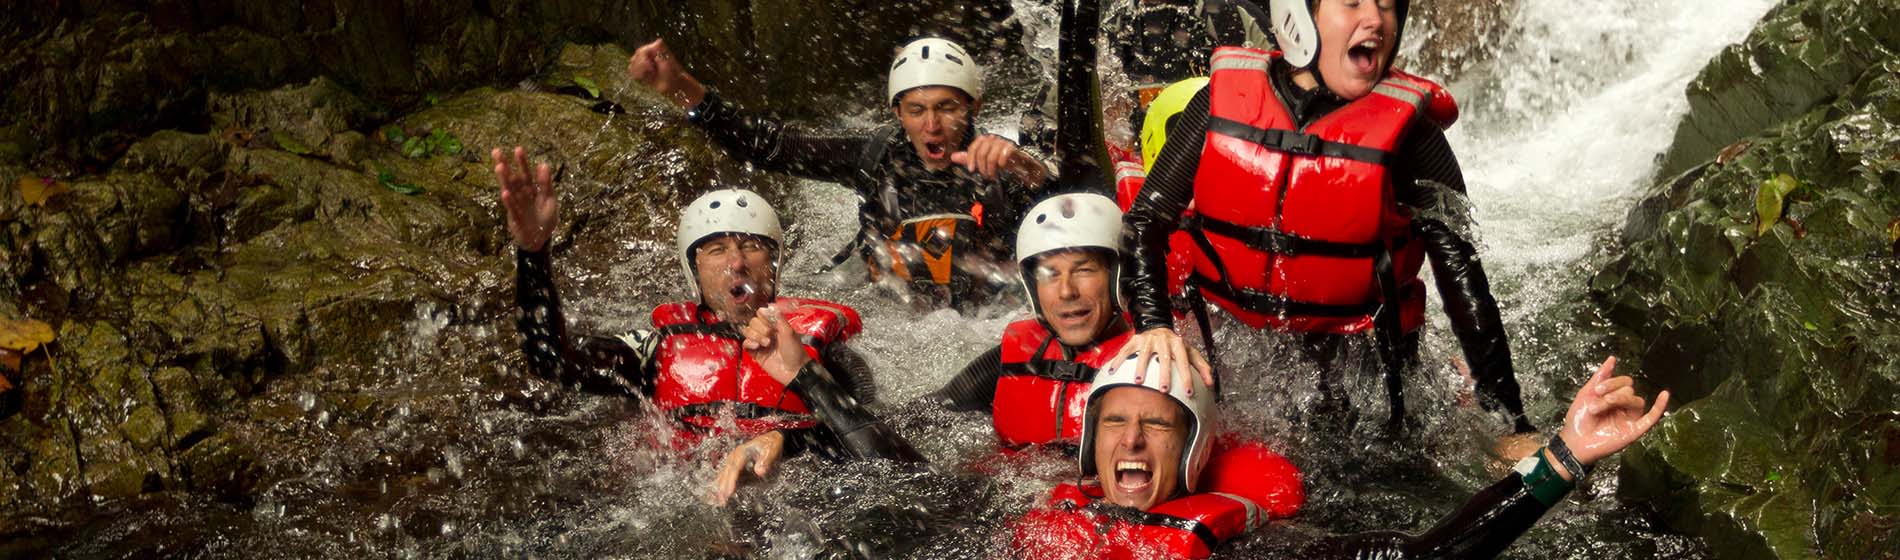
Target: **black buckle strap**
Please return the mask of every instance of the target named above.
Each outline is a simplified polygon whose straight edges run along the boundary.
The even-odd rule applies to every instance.
[[[1206,278],[1197,272],[1191,278],[1194,284],[1215,296],[1238,305],[1247,311],[1270,315],[1289,316],[1340,317],[1366,316],[1375,314],[1381,306],[1378,302],[1358,304],[1325,304],[1292,300],[1284,296],[1245,289],[1234,288],[1225,283]]]
[[[1050,346],[1057,340],[1057,336],[1051,335],[1042,342],[1029,359],[1021,363],[1004,363],[1001,369],[1005,375],[1021,375],[1034,376],[1064,382],[1084,382],[1092,380],[1096,368],[1069,359],[1068,349],[1064,348],[1065,359],[1057,360],[1049,360],[1042,357]]]
[[[1346,243],[1320,240],[1301,237],[1273,229],[1240,225],[1195,214],[1187,219],[1185,227],[1196,228],[1240,241],[1250,247],[1266,252],[1284,255],[1313,255],[1346,258],[1373,258],[1388,251],[1388,245],[1384,242],[1358,243]],[[1396,248],[1409,241],[1409,234],[1393,240],[1391,247]]]
[[[1217,116],[1210,116],[1207,127],[1209,131],[1247,141],[1273,150],[1297,155],[1341,158],[1384,166],[1391,157],[1391,152],[1351,144],[1328,141],[1318,136],[1290,130],[1258,128],[1248,124]]]
[[[1132,508],[1116,505],[1100,500],[1096,500],[1089,503],[1084,509],[1112,519],[1140,525],[1166,527],[1191,533],[1210,549],[1220,544],[1211,527],[1196,520],[1166,514],[1142,511]]]

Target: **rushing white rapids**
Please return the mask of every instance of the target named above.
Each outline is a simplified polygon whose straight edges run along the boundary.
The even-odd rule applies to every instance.
[[[1684,87],[1719,49],[1740,40],[1775,2],[1771,0],[1708,0],[1694,1],[1622,0],[1599,2],[1523,0],[1499,50],[1451,87],[1468,109],[1465,118],[1447,134],[1463,164],[1489,272],[1504,281],[1504,297],[1536,302],[1534,291],[1546,289],[1528,277],[1539,268],[1569,264],[1584,256],[1605,231],[1620,222],[1634,193],[1654,179],[1658,159],[1668,147],[1679,119],[1687,109]],[[1530,309],[1507,309],[1507,319],[1525,319]]]

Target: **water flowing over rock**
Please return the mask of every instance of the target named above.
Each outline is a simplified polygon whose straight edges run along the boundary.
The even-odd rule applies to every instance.
[[[1640,360],[1647,386],[1671,388],[1684,404],[1624,462],[1622,495],[1655,504],[1675,528],[1705,537],[1716,554],[1738,558],[1881,558],[1900,548],[1894,527],[1900,522],[1900,349],[1900,158],[1900,19],[1890,3],[1847,0],[1784,2],[1743,43],[1729,48],[1706,68],[1689,90],[1693,112],[1685,118],[1664,166],[1666,177],[1630,213],[1620,239],[1626,247],[1591,280],[1591,294]]]

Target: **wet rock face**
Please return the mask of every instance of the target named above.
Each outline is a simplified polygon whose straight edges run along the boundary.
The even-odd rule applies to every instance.
[[[58,504],[183,491],[220,500],[247,501],[258,488],[302,476],[337,434],[368,433],[418,409],[451,416],[469,379],[520,389],[522,379],[506,372],[512,352],[512,246],[506,234],[487,146],[524,145],[533,159],[558,164],[562,225],[552,246],[565,271],[581,273],[607,265],[627,240],[669,238],[676,207],[716,184],[748,186],[778,199],[784,183],[754,180],[659,100],[622,79],[627,52],[616,46],[567,46],[541,79],[521,89],[482,88],[436,97],[403,114],[389,116],[339,81],[323,76],[268,89],[209,95],[211,131],[163,130],[136,138],[102,172],[63,171],[69,190],[36,205],[27,202],[15,183],[44,176],[47,169],[0,165],[0,256],[6,256],[0,311],[53,323],[59,336],[47,349],[26,357],[0,419],[0,533],[21,530],[28,514],[61,511]],[[485,340],[457,341],[479,350],[385,364],[418,319],[488,326]],[[391,370],[404,372],[403,398],[374,396],[392,384]],[[566,86],[585,76],[598,77],[599,97]]]
[[[1877,557],[1900,548],[1893,528],[1900,518],[1900,417],[1893,410],[1900,397],[1900,347],[1900,255],[1892,250],[1900,207],[1900,76],[1900,19],[1877,3],[1843,0],[1790,3],[1775,9],[1745,42],[1722,53],[1690,88],[1694,112],[1685,119],[1668,163],[1678,170],[1633,209],[1621,237],[1627,247],[1591,280],[1592,296],[1640,355],[1646,385],[1671,388],[1683,403],[1653,435],[1627,454],[1621,493],[1656,505],[1674,528],[1702,536],[1722,557]]]

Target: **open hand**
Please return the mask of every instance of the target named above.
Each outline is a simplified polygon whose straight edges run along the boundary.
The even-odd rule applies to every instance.
[[[512,153],[512,160],[499,148],[491,149],[491,160],[495,163],[494,172],[501,186],[501,199],[505,212],[509,231],[515,244],[523,250],[539,251],[547,244],[557,223],[558,200],[554,192],[551,169],[544,163],[535,168],[531,181],[524,148],[517,146]]]
[[[1165,373],[1173,371],[1174,359],[1187,360],[1200,375],[1204,384],[1211,390],[1215,385],[1211,366],[1199,351],[1188,346],[1183,338],[1168,328],[1156,328],[1134,335],[1122,349],[1121,354],[1132,355],[1137,364],[1134,383],[1142,383],[1145,378],[1152,356],[1159,359],[1158,367],[1163,379],[1157,389],[1166,393],[1172,384],[1172,376]],[[1188,387],[1187,394],[1192,396],[1194,388]]]
[[[1047,171],[1043,164],[1019,149],[1017,145],[1007,139],[991,134],[984,134],[973,140],[967,150],[951,154],[952,162],[980,175],[987,179],[994,180],[1005,173],[1026,184],[1037,185],[1044,181]]]
[[[656,40],[640,47],[629,58],[628,73],[631,78],[650,88],[685,108],[694,107],[702,101],[707,89],[684,69],[662,39]]]
[[[774,304],[761,309],[741,330],[744,340],[743,345],[746,350],[763,369],[781,384],[789,385],[800,370],[811,358],[805,351],[798,334],[784,317],[778,306]]]
[[[785,437],[782,432],[774,430],[760,435],[742,444],[727,454],[723,460],[716,480],[712,499],[716,505],[725,505],[736,491],[740,481],[748,471],[760,479],[769,475],[783,454]]]
[[[1623,449],[1650,430],[1664,415],[1670,394],[1666,389],[1658,395],[1655,405],[1645,413],[1645,399],[1635,394],[1632,378],[1625,376],[1611,377],[1617,359],[1611,356],[1600,367],[1592,378],[1579,390],[1566,415],[1566,423],[1561,432],[1561,436],[1580,462],[1588,466]]]

